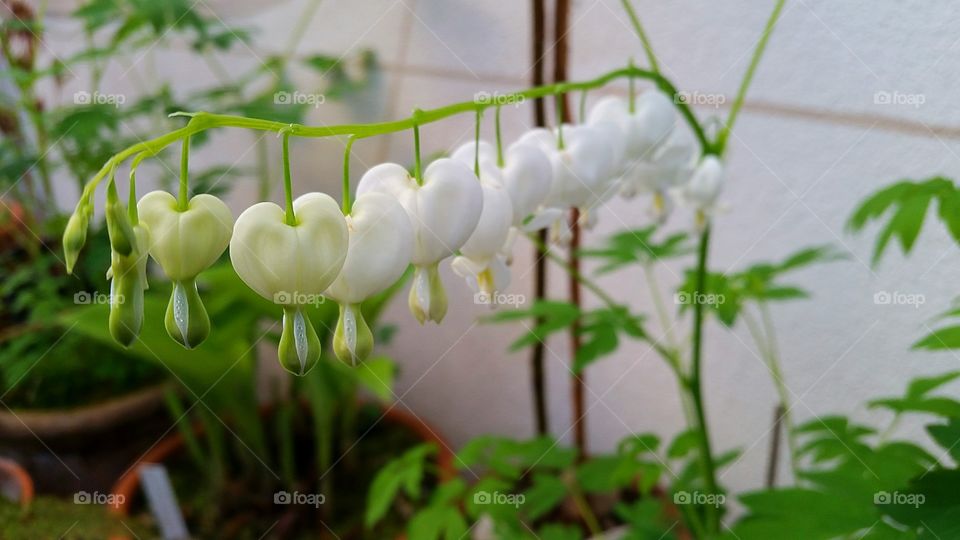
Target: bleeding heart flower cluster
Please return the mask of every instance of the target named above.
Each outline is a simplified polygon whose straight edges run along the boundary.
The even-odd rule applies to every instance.
[[[456,149],[450,157],[435,160],[421,173],[393,163],[377,165],[361,176],[353,203],[342,208],[326,193],[307,193],[291,201],[286,147],[288,207],[264,201],[245,210],[235,221],[225,203],[210,195],[198,195],[187,201],[159,190],[143,196],[129,219],[116,197],[112,178],[108,194],[107,216],[113,250],[110,274],[117,297],[135,300],[111,306],[110,327],[115,338],[126,346],[134,342],[141,327],[146,255],[151,255],[174,285],[164,324],[171,337],[189,349],[202,343],[211,327],[196,287],[197,275],[214,263],[228,247],[234,270],[252,290],[283,308],[279,358],[285,370],[303,376],[319,361],[321,344],[305,308],[329,297],[341,306],[333,343],[335,356],[352,364],[363,360],[373,349],[373,336],[361,310],[361,302],[393,285],[411,264],[414,270],[408,299],[410,312],[421,323],[442,321],[447,311],[447,300],[438,265],[450,258],[452,268],[476,292],[492,295],[508,287],[510,255],[516,237],[549,227],[552,242],[562,244],[570,237],[566,211],[577,207],[585,226],[595,223],[599,206],[618,193],[628,198],[643,193],[652,194],[652,214],[661,221],[669,214],[672,199],[692,205],[701,227],[713,211],[723,182],[723,164],[713,155],[698,160],[692,137],[677,128],[677,110],[669,96],[650,90],[635,99],[604,97],[593,107],[583,124],[531,130],[506,148],[479,140]],[[84,239],[91,212],[82,203],[68,225],[64,243],[71,266]]]

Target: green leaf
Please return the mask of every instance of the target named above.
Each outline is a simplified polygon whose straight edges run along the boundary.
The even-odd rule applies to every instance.
[[[926,429],[929,434],[940,446],[946,450],[956,462],[960,462],[960,418],[955,417],[950,419],[946,424],[934,424],[928,425]]]
[[[954,349],[960,348],[960,325],[938,329],[915,343],[912,347],[914,349],[937,350]]]
[[[524,500],[522,506],[524,514],[531,520],[535,520],[551,511],[567,497],[567,486],[559,476],[543,474],[534,474],[532,482],[532,486],[523,492]]]
[[[415,447],[407,451],[399,457],[386,464],[375,476],[367,495],[367,502],[364,520],[366,527],[370,528],[377,524],[387,513],[401,490],[414,500],[419,500],[421,493],[421,489],[427,458],[436,453],[435,444],[427,443]]]
[[[545,300],[537,300],[529,309],[523,310],[519,309],[499,312],[486,320],[494,322],[512,322],[530,319],[532,326],[526,325],[529,331],[510,345],[510,350],[515,351],[545,341],[549,335],[565,330],[579,319],[581,312],[577,306],[569,302]]]
[[[852,499],[841,494],[800,488],[786,488],[749,493],[740,497],[741,502],[747,507],[748,514],[731,529],[735,537],[745,540],[777,538],[784,539],[825,540],[844,536],[872,526],[879,518],[871,500],[864,501]]]
[[[684,233],[677,233],[666,237],[663,241],[659,242],[653,238],[658,228],[652,225],[641,229],[620,232],[610,237],[604,247],[593,249],[582,249],[578,252],[582,257],[599,259],[605,262],[599,269],[598,273],[607,273],[629,265],[636,264],[649,265],[661,260],[683,256],[693,252],[693,247],[689,243],[689,237]]]
[[[939,201],[939,216],[955,239],[960,239],[960,219],[955,211],[960,205],[960,193],[952,181],[942,177],[935,177],[924,181],[904,180],[881,190],[864,201],[855,212],[848,223],[848,227],[855,231],[862,229],[868,222],[881,219],[888,214],[892,216],[881,230],[876,243],[873,256],[873,263],[878,262],[892,237],[898,239],[904,253],[910,252],[922,228],[930,203],[935,199]]]

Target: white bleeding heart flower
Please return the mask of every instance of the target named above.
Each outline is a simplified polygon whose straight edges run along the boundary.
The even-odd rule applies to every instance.
[[[684,200],[696,210],[696,225],[698,229],[702,229],[715,209],[717,200],[722,189],[724,180],[724,164],[715,156],[711,155],[703,158],[697,167],[689,181],[684,187],[681,193]]]
[[[287,224],[285,210],[272,202],[261,202],[245,210],[236,221],[230,247],[231,262],[239,277],[252,289],[265,298],[283,306],[283,326],[279,349],[279,359],[284,368],[297,375],[303,375],[315,366],[320,356],[320,341],[304,309],[308,305],[320,302],[323,294],[339,275],[348,253],[349,237],[347,224],[337,203],[330,196],[320,193],[307,193],[296,199],[293,204],[295,224]]]
[[[406,211],[413,229],[414,243],[412,262],[416,268],[408,301],[411,311],[421,324],[428,319],[439,323],[446,313],[447,303],[438,269],[438,263],[461,248],[476,228],[483,206],[483,191],[471,168],[457,160],[442,158],[431,163],[422,174],[422,186],[400,165],[389,163],[379,165],[366,172],[357,186],[357,196],[370,192],[383,192],[396,198]]]
[[[465,278],[473,290],[491,295],[507,286],[509,278],[502,251],[514,222],[513,205],[510,195],[502,182],[501,168],[491,165],[486,159],[481,167],[479,179],[483,194],[483,205],[480,219],[475,230],[461,248],[460,255],[453,260],[452,267],[457,274]],[[454,153],[454,159],[463,159],[473,144],[468,144],[463,146]]]
[[[595,104],[588,115],[588,124],[606,121],[612,122],[620,126],[625,139],[625,158],[628,162],[652,157],[654,150],[666,141],[676,125],[677,115],[676,107],[670,98],[656,89],[637,95],[632,114],[628,100],[617,96],[604,97]]]
[[[696,166],[696,151],[691,141],[674,135],[668,143],[657,148],[650,160],[638,160],[624,175],[620,194],[627,198],[631,198],[638,194],[649,193],[653,195],[653,217],[660,222],[666,219],[670,209],[670,200],[666,195],[671,189],[684,185],[690,178]]]
[[[544,203],[546,207],[564,208],[577,207],[586,221],[592,222],[591,214],[594,208],[611,196],[611,173],[614,163],[614,155],[606,136],[601,130],[585,125],[564,125],[562,129],[564,148],[558,148],[556,132],[538,128],[527,132],[519,141],[537,145],[550,159],[553,172],[553,179],[550,192]],[[568,238],[568,230],[561,213],[552,225],[552,239],[563,244]]]
[[[226,204],[216,197],[206,194],[197,195],[190,199],[185,208],[181,208],[177,199],[165,191],[153,191],[143,196],[137,205],[140,222],[150,231],[149,253],[173,283],[173,290],[165,318],[165,326],[169,335],[187,348],[197,347],[209,334],[209,318],[197,291],[195,280],[198,274],[216,262],[226,249],[230,241],[233,222],[233,216]]]
[[[115,251],[111,251],[111,264],[106,276],[110,281],[110,300],[109,329],[113,338],[119,343],[127,347],[133,344],[141,331],[144,315],[144,292],[148,287],[146,269],[148,256],[147,251],[149,244],[149,232],[144,226],[139,224],[131,227],[135,241],[130,254],[123,255]]]
[[[357,197],[352,204],[351,213],[345,217],[349,236],[347,255],[339,274],[326,291],[326,295],[340,303],[340,317],[334,336],[334,351],[341,360],[353,364],[366,358],[373,348],[373,336],[363,317],[360,305],[365,299],[387,288],[399,279],[410,264],[413,251],[413,231],[407,212],[392,196],[377,192],[367,192]]]
[[[479,161],[481,169],[496,169],[500,173],[503,185],[509,194],[513,210],[513,225],[501,250],[509,265],[514,241],[520,232],[532,232],[548,226],[562,214],[562,210],[554,208],[545,208],[543,204],[550,191],[553,178],[553,169],[549,158],[538,145],[517,141],[507,148],[503,156],[503,166],[498,166],[497,152],[495,147],[485,141],[479,141]],[[472,166],[476,149],[473,143],[466,143],[452,154],[453,158]]]

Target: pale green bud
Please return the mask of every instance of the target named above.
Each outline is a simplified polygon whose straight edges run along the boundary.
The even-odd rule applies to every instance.
[[[302,376],[315,367],[321,356],[321,346],[319,338],[306,313],[301,306],[285,306],[284,311],[281,336],[278,349],[279,360],[284,369],[297,376]]]
[[[195,279],[180,281],[173,281],[173,289],[165,317],[165,326],[169,336],[189,350],[198,346],[208,337],[210,330],[210,321],[198,292]]]
[[[72,273],[80,252],[85,244],[87,233],[92,212],[89,205],[81,203],[69,219],[65,229],[62,241],[67,272]]]
[[[427,266],[416,266],[413,279],[413,283],[408,298],[408,304],[411,312],[421,325],[428,320],[433,321],[439,324],[445,316],[447,309],[447,297],[439,274],[438,263]]]
[[[338,359],[353,366],[367,358],[372,351],[374,344],[373,335],[363,316],[360,304],[341,304],[338,323],[334,334],[333,343],[334,351]]]

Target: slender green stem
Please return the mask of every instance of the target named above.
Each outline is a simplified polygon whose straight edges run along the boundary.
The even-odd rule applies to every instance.
[[[414,164],[414,178],[419,185],[423,185],[422,171],[421,156],[421,152],[419,122],[424,112],[417,108],[413,113],[414,122],[413,126],[414,142],[415,163]]]
[[[183,137],[181,152],[178,207],[181,212],[186,211],[189,205],[189,158],[190,136]]]
[[[564,94],[559,90],[555,95],[554,93],[555,111],[555,119],[557,134],[556,132],[557,142],[557,148],[561,150],[565,148],[563,133],[564,103]]]
[[[568,491],[584,523],[590,532],[592,537],[602,539],[603,533],[598,520],[589,503],[577,483],[575,476],[572,471],[566,475],[568,477],[567,481]]]
[[[634,9],[629,0],[622,0],[623,5],[641,42],[652,71],[656,73],[660,72],[655,53],[653,52],[652,45]]]
[[[658,285],[654,269],[652,265],[644,264],[643,271],[657,314],[660,323],[663,328],[666,341],[669,346],[674,349],[678,349],[678,345],[673,332],[669,316]]]
[[[285,204],[285,221],[288,226],[296,226],[297,223],[293,205],[293,192],[289,153],[289,133],[284,133],[282,139],[282,155],[284,182]]]
[[[706,417],[702,386],[702,364],[703,326],[705,307],[703,302],[694,302],[694,325],[692,349],[692,363],[690,377],[690,389],[694,410],[698,424],[699,448],[700,458],[704,482],[708,493],[715,495],[719,493],[715,464],[711,448],[708,423]],[[701,234],[698,252],[695,297],[704,294],[706,287],[707,263],[710,234],[710,227],[708,223]],[[719,533],[719,513],[716,505],[705,505],[707,516],[707,528],[709,533]]]
[[[768,19],[762,34],[754,50],[750,62],[742,80],[736,96],[729,112],[726,124],[718,136],[716,143],[717,150],[721,155],[725,148],[729,135],[733,128],[742,106],[758,65],[763,55],[770,37],[785,4],[786,0],[778,0]]]
[[[790,457],[791,469],[795,479],[799,471],[799,459],[791,411],[791,401],[788,389],[785,384],[777,350],[773,324],[765,304],[761,302],[759,308],[761,315],[762,326],[756,322],[748,310],[744,309],[742,313],[742,317],[766,364],[774,382],[780,403],[783,408],[783,420]]]
[[[578,117],[581,123],[586,123],[586,107],[588,92],[587,90],[582,90],[580,95],[579,106]]]
[[[345,146],[343,165],[342,196],[342,210],[345,215],[349,215],[352,210],[352,202],[350,184],[350,162],[352,145],[356,139],[350,135]]]
[[[479,179],[480,175],[479,152],[480,148],[480,132],[483,109],[479,109],[476,111],[475,134],[475,144],[474,167],[475,174]]]
[[[92,193],[107,174],[110,168],[143,151],[149,151],[155,155],[168,146],[187,137],[213,128],[228,127],[278,132],[288,131],[291,136],[317,138],[344,135],[354,135],[358,138],[365,138],[408,130],[414,127],[438,121],[456,115],[474,111],[489,106],[472,100],[423,111],[414,117],[393,121],[369,124],[349,124],[330,126],[307,126],[238,116],[206,113],[176,113],[172,116],[185,116],[191,118],[186,126],[149,140],[132,145],[111,157],[84,188],[83,199],[92,200]],[[630,76],[650,80],[667,95],[675,95],[677,91],[674,85],[659,74],[646,70],[625,68],[612,71],[591,80],[576,82],[567,82],[534,87],[505,96],[504,101],[516,101],[540,98],[557,94],[602,87],[615,80]],[[677,108],[693,132],[704,154],[713,154],[717,153],[692,109],[685,103],[675,103]]]
[[[502,169],[505,165],[501,129],[501,106],[497,105],[495,112],[495,132],[497,156],[497,166]]]
[[[128,204],[128,215],[133,226],[139,224],[139,220],[137,204],[136,173],[138,167],[142,160],[150,156],[149,153],[144,152],[137,155],[134,159],[131,164],[129,175]]]

